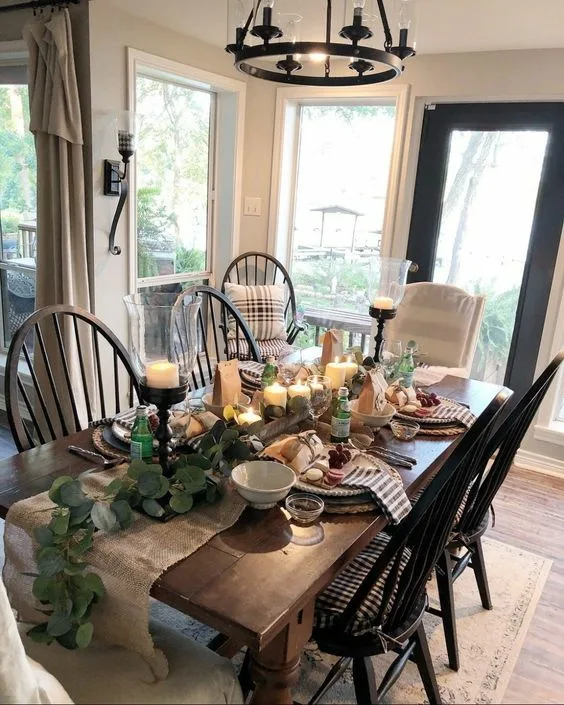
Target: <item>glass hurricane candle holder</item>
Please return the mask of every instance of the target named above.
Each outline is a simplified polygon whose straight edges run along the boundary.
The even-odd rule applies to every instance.
[[[385,322],[394,318],[404,295],[407,277],[411,263],[409,260],[382,257],[371,260],[369,274],[369,294],[370,298],[369,315],[377,321],[377,333],[375,337],[375,345],[374,358],[375,362],[381,362],[381,353],[384,340],[384,330]]]
[[[198,349],[198,336],[197,321],[201,302],[199,298],[181,294],[141,293],[124,297],[129,320],[130,336],[130,352],[132,365],[139,382],[140,392],[143,402],[156,405],[159,425],[155,432],[159,445],[158,457],[165,475],[169,475],[172,449],[170,442],[173,436],[169,423],[170,407],[185,401],[189,385],[189,378],[194,368]]]

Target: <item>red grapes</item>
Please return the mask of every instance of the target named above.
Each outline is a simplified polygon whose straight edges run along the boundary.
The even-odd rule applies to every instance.
[[[329,467],[332,469],[342,469],[346,463],[348,463],[351,459],[351,452],[341,444],[337,444],[335,448],[330,450],[328,454],[329,458]]]

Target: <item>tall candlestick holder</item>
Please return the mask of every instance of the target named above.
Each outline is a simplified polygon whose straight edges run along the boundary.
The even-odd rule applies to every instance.
[[[406,260],[384,257],[380,257],[369,260],[368,285],[368,293],[370,297],[369,315],[377,322],[377,331],[375,339],[374,361],[382,363],[382,349],[384,341],[384,331],[385,323],[396,316],[398,307],[402,301],[405,289],[407,276],[411,262]]]
[[[173,435],[172,430],[169,424],[170,410],[174,405],[182,403],[186,398],[188,390],[188,381],[174,388],[157,388],[146,385],[146,378],[140,381],[139,388],[142,401],[156,406],[159,423],[154,435],[159,444],[158,455],[159,463],[163,470],[164,477],[170,477],[173,473],[171,465],[171,460],[173,453],[171,442]]]
[[[386,322],[396,317],[397,309],[383,309],[370,306],[369,309],[369,315],[377,321],[377,333],[374,338],[375,342],[375,349],[373,358],[375,362],[380,363],[382,362],[382,353],[383,345],[385,340],[384,335],[384,327]]]
[[[172,475],[171,458],[173,452],[171,441],[173,435],[169,424],[170,408],[185,401],[189,386],[188,381],[193,372],[199,347],[198,315],[201,303],[200,297],[190,295],[143,292],[123,297],[129,317],[131,363],[139,383],[141,402],[156,405],[159,423],[154,435],[159,444],[158,457],[165,476]]]

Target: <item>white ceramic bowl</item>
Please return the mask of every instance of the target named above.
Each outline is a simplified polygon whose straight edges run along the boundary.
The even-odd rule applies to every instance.
[[[259,509],[267,509],[272,507],[287,496],[296,479],[296,475],[291,468],[276,462],[259,460],[243,463],[232,469],[231,478],[239,494],[249,501],[252,507]]]
[[[202,401],[206,410],[213,413],[220,418],[223,418],[223,411],[224,407],[220,405],[216,405],[212,404],[213,393],[207,393],[202,396]],[[239,404],[246,407],[250,406],[251,401],[250,397],[242,393],[239,396]]]
[[[395,408],[391,403],[387,402],[382,411],[377,415],[370,415],[361,413],[357,410],[358,404],[358,399],[351,401],[351,412],[353,417],[368,426],[377,428],[385,426],[395,414]]]

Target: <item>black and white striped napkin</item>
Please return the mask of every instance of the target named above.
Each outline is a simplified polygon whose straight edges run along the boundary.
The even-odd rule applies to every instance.
[[[468,428],[473,424],[476,419],[476,417],[469,408],[461,405],[454,400],[452,400],[445,398],[441,398],[442,403],[433,409],[433,418],[438,419],[444,419],[456,421]]]
[[[405,492],[401,482],[386,472],[360,466],[356,466],[340,483],[341,487],[362,488],[369,491],[374,501],[392,523],[397,524],[408,514],[412,506]]]
[[[259,390],[261,386],[261,379],[264,368],[264,364],[259,362],[251,361],[246,361],[244,362],[239,362],[239,373],[241,378],[242,388],[242,392],[252,398],[255,391]]]

